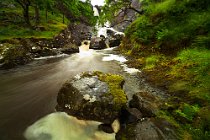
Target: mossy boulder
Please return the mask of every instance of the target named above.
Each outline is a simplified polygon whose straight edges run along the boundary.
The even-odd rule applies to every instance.
[[[111,124],[114,120],[120,116],[121,108],[125,107],[127,102],[127,98],[125,93],[122,88],[124,81],[123,77],[119,75],[100,73],[102,72],[86,72],[76,76],[70,81],[66,82],[60,90],[58,94],[57,101],[58,103],[56,109],[59,111],[64,111],[71,115],[75,116],[80,119],[100,121],[106,124]]]

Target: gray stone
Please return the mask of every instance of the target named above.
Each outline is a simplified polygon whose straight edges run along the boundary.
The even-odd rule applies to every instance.
[[[80,119],[91,120],[102,122],[106,124],[111,124],[114,120],[120,116],[121,107],[125,106],[127,100],[121,102],[122,96],[125,96],[125,100],[127,95],[123,92],[122,92],[119,99],[118,100],[116,95],[115,98],[110,92],[110,88],[108,84],[105,82],[100,80],[98,75],[93,72],[87,72],[80,75],[75,76],[73,80],[66,82],[60,90],[58,94],[57,101],[58,103],[56,109],[59,111],[63,111]],[[115,83],[119,89],[117,90],[122,90],[121,84],[125,82],[123,80],[119,80],[119,82]],[[100,73],[100,76],[106,76],[106,74],[104,74]],[[119,102],[116,102],[116,98],[118,101]]]
[[[92,39],[91,37],[90,48],[90,49],[94,49],[98,50],[105,49],[107,47],[105,42],[105,38],[103,37],[93,37]]]

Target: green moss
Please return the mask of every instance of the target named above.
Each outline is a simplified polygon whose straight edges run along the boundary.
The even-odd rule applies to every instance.
[[[174,126],[178,128],[180,127],[179,123],[172,117],[174,116],[170,116],[172,115],[166,111],[160,110],[156,115],[157,118],[161,118],[166,120]]]
[[[146,64],[145,69],[150,69],[154,68],[156,64],[159,60],[159,57],[156,55],[152,55],[146,58]]]
[[[198,105],[190,105],[186,103],[184,103],[179,109],[175,110],[175,113],[179,116],[184,118],[190,121],[192,121],[196,114],[199,110],[199,109]]]
[[[103,74],[105,75],[101,75],[100,74],[99,79],[102,81],[106,82],[108,84],[110,91],[108,94],[111,94],[114,98],[114,102],[116,103],[117,107],[117,108],[121,108],[123,104],[124,105],[125,105],[127,101],[126,95],[123,89],[122,88],[122,84],[124,83],[124,79],[123,77],[119,75],[109,74]]]

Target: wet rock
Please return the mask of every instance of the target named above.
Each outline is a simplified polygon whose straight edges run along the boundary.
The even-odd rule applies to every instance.
[[[115,33],[113,30],[109,29],[107,29],[107,33],[108,37],[112,37],[116,34]]]
[[[176,140],[178,139],[178,135],[176,133],[176,126],[175,126],[171,123],[165,119],[163,118],[151,118],[151,120],[160,131],[161,129],[161,131],[163,134],[165,139],[170,140]]]
[[[68,40],[72,43],[78,45],[76,46],[80,46],[83,40],[90,40],[92,33],[91,34],[92,28],[92,27],[86,25],[81,23],[77,24],[70,24],[68,27],[69,31],[71,32],[71,36]]]
[[[60,51],[65,54],[79,53],[79,49],[77,48],[62,48]]]
[[[142,114],[138,109],[134,108],[130,108],[126,107],[128,108],[122,109],[120,119],[121,124],[125,124],[132,123],[136,122],[142,118]]]
[[[25,46],[19,45],[7,44],[7,46],[1,53],[2,58],[1,59],[2,67],[7,69],[12,68],[18,65],[23,65],[28,63],[31,62],[32,58],[31,54],[29,52],[29,48],[28,48]]]
[[[57,101],[58,103],[56,109],[59,111],[64,111],[71,115],[72,115],[80,119],[91,120],[102,122],[106,124],[111,124],[114,120],[120,116],[120,112],[121,108],[125,106],[127,101],[126,95],[122,89],[122,84],[123,86],[124,81],[122,77],[118,75],[106,74],[99,72],[87,72],[80,75],[78,75],[72,80],[64,84],[60,90],[58,94]]]
[[[100,124],[98,127],[98,129],[107,133],[114,133],[114,131],[111,125],[109,124]]]
[[[90,45],[90,49],[94,49],[98,50],[105,49],[107,47],[105,41],[105,37],[101,36],[103,37],[95,37],[91,39]]]
[[[123,31],[125,30],[127,26],[129,26],[132,22],[133,21],[138,17],[138,13],[137,15],[136,12],[131,9],[127,9],[126,12],[127,13],[122,12],[116,17],[115,17],[111,23],[111,26],[118,30],[119,31]],[[131,7],[135,8],[136,9],[141,10],[141,2],[138,0],[132,0],[131,3]],[[123,21],[125,22],[122,22]]]
[[[157,127],[156,128],[155,124],[149,119],[146,120],[141,122],[140,120],[138,123],[136,123],[128,124],[128,125],[120,130],[116,135],[116,140],[121,140],[125,139],[134,140],[166,140],[166,138],[161,130]]]
[[[123,37],[123,35],[121,34],[116,34],[110,39],[109,40],[109,47],[114,47],[119,46]]]
[[[132,108],[136,108],[142,113],[143,117],[150,117],[155,116],[155,115],[157,112],[161,104],[161,102],[159,98],[147,92],[140,92],[135,94],[134,94],[132,99],[129,103],[130,107]]]

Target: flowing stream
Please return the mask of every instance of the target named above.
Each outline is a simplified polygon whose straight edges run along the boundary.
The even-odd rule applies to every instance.
[[[77,74],[86,71],[98,71],[116,73],[122,73],[123,71],[122,67],[119,62],[111,60],[125,61],[125,58],[109,54],[113,51],[110,49],[101,51],[85,50],[82,53],[74,54],[57,58],[44,59],[40,59],[21,67],[9,70],[0,70],[0,75],[0,140],[20,140],[24,139],[24,135],[28,140],[57,140],[58,136],[60,140],[74,140],[78,139],[89,140],[97,140],[95,139],[105,140],[114,139],[114,135],[110,135],[97,131],[98,122],[92,122],[80,121],[72,117],[67,116],[65,113],[55,113],[56,100],[57,94],[62,85],[65,81],[70,79]]]

